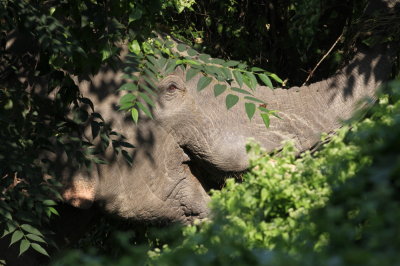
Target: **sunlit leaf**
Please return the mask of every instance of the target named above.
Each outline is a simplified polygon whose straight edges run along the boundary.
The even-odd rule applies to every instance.
[[[117,90],[122,91],[120,90],[134,91],[138,90],[138,88],[136,84],[132,83],[127,83],[123,85]]]
[[[197,53],[197,51],[193,49],[190,49],[187,51],[189,56],[195,56]]]
[[[46,242],[42,237],[32,234],[27,234],[26,237],[32,240],[39,242],[46,243]]]
[[[236,105],[239,100],[239,97],[237,95],[229,94],[226,97],[226,106],[228,110],[234,106],[235,105]]]
[[[169,59],[167,62],[165,69],[165,74],[167,75],[171,73],[173,70],[174,72],[176,65],[177,67],[176,60],[174,59]]]
[[[32,226],[28,224],[25,224],[21,225],[21,228],[25,231],[29,233],[41,236],[43,236],[41,232]]]
[[[133,105],[134,107],[135,102],[127,102],[120,104],[119,110],[122,111],[120,110],[125,110],[130,109]]]
[[[254,115],[255,111],[256,111],[256,107],[254,103],[245,103],[245,109],[246,113],[250,120],[251,120]]]
[[[136,99],[136,95],[129,93],[121,97],[119,102],[120,104],[121,105],[125,103],[129,103],[134,101]]]
[[[197,85],[197,90],[200,91],[207,87],[210,83],[211,83],[212,79],[211,77],[204,76],[200,78]]]
[[[9,245],[10,246],[21,239],[24,235],[24,233],[22,231],[18,230],[16,231],[12,234],[11,241]]]
[[[249,100],[263,104],[267,104],[265,102],[257,98],[250,96],[245,96],[244,98],[248,100]]]
[[[243,78],[241,72],[237,71],[234,70],[233,73],[234,76],[237,83],[238,83],[239,87],[242,87],[243,83]]]
[[[210,61],[214,64],[223,65],[225,62],[226,61],[219,58],[214,58]]]
[[[58,204],[53,200],[44,200],[43,203],[44,205],[49,206],[54,206]]]
[[[186,81],[190,81],[194,76],[200,72],[200,70],[196,69],[191,67],[188,71],[187,69],[186,76]]]
[[[220,84],[216,84],[214,87],[214,93],[215,97],[219,96],[221,94],[226,90],[227,86],[225,85]]]
[[[199,54],[199,59],[206,63],[208,63],[209,59],[210,59],[210,55],[206,54],[201,54],[200,56]]]
[[[232,67],[236,66],[241,62],[232,60],[230,61],[228,61],[223,64],[224,66],[228,67]]]
[[[131,110],[131,114],[132,118],[135,123],[136,124],[137,124],[139,115],[138,110],[136,108],[132,108]]]
[[[20,244],[20,249],[19,256],[23,254],[30,246],[30,242],[28,240],[24,239],[23,239]]]
[[[128,46],[129,51],[132,52],[137,55],[140,54],[141,50],[140,46],[137,40],[133,40]]]
[[[248,87],[252,89],[252,90],[256,90],[255,89],[257,85],[257,80],[254,74],[250,72],[245,72],[245,76],[244,81]]]
[[[268,127],[269,129],[270,122],[270,118],[268,113],[262,113],[260,114],[267,129]]]
[[[281,84],[284,82],[275,74],[270,74],[270,77],[279,83]]]
[[[258,74],[259,77],[263,83],[267,86],[272,89],[274,88],[272,83],[268,76],[265,74]]]
[[[36,243],[32,243],[31,246],[33,249],[42,254],[49,257],[48,253],[46,251],[43,247]]]
[[[230,69],[226,68],[221,68],[221,69],[226,80],[232,80],[232,74]]]
[[[258,67],[252,67],[251,70],[253,72],[265,72],[265,70]]]
[[[235,87],[232,87],[231,90],[238,92],[243,94],[252,95],[249,91]]]
[[[187,48],[187,46],[183,44],[178,44],[177,46],[177,50],[180,52],[184,52]]]

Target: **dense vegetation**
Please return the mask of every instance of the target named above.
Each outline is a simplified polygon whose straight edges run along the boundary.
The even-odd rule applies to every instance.
[[[163,56],[173,56],[153,43],[154,31],[169,34],[202,53],[232,61],[241,61],[241,69],[252,71],[251,66],[257,66],[278,74],[284,80],[281,85],[298,85],[306,81],[312,69],[324,55],[328,55],[310,79],[318,79],[329,75],[338,68],[356,41],[356,37],[362,36],[366,45],[377,41],[369,38],[371,19],[363,13],[366,1],[299,0],[277,1],[194,1],[190,0],[112,1],[0,1],[0,189],[0,234],[5,235],[22,253],[31,248],[45,255],[52,245],[47,223],[56,215],[59,181],[52,179],[43,180],[43,176],[53,176],[55,171],[50,163],[36,158],[40,151],[61,148],[77,160],[73,163],[88,166],[103,162],[91,153],[92,145],[75,137],[80,126],[96,113],[89,114],[81,105],[91,103],[81,96],[69,74],[83,76],[96,73],[102,65],[116,65],[122,41],[126,43],[137,63],[158,48]],[[95,250],[71,252],[57,263],[103,264],[108,263],[128,264],[146,262],[157,264],[187,263],[200,264],[258,263],[275,265],[280,263],[317,264],[335,263],[390,264],[395,260],[396,241],[395,222],[400,214],[395,195],[399,170],[399,106],[398,83],[393,83],[381,98],[380,103],[371,113],[371,118],[341,130],[324,149],[312,155],[307,153],[301,158],[295,158],[290,144],[279,156],[264,155],[255,144],[248,150],[253,153],[252,169],[239,184],[229,179],[224,190],[214,192],[213,201],[214,218],[210,222],[154,236],[151,230],[130,235],[124,234],[112,240],[119,222],[104,220],[77,245],[82,249],[95,245]],[[112,144],[113,131],[99,123],[99,130],[104,148]],[[395,22],[374,19],[378,30],[387,29],[393,33]],[[23,36],[22,40],[13,44],[9,41],[15,36]],[[393,40],[394,34],[380,40]],[[170,241],[178,235],[183,235],[178,241]],[[74,116],[65,119],[71,109]],[[51,94],[58,95],[53,98],[42,97]],[[280,79],[271,79],[278,84]]]

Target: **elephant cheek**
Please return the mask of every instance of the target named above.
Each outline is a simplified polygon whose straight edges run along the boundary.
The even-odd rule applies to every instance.
[[[220,170],[228,172],[239,172],[244,171],[249,168],[249,163],[248,158],[245,147],[246,141],[245,137],[231,136],[225,136],[217,140],[214,144],[211,149],[210,159],[210,163],[216,166]]]

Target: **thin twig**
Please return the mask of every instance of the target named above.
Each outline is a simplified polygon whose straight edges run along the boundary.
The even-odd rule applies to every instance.
[[[304,86],[310,80],[316,70],[325,58],[330,54],[333,49],[337,44],[342,37],[344,33],[344,31],[343,31],[330,48],[327,52],[316,65],[313,69],[309,74],[307,78],[303,84],[301,85]]]

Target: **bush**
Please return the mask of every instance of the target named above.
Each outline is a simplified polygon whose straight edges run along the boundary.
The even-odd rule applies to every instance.
[[[379,103],[371,109],[369,117],[350,126],[345,126],[332,136],[328,144],[312,155],[309,151],[296,159],[293,145],[287,144],[279,154],[271,155],[264,153],[258,144],[250,143],[247,150],[251,155],[251,170],[243,176],[242,183],[230,178],[222,190],[213,192],[212,203],[213,217],[208,221],[168,232],[170,239],[178,233],[184,238],[160,245],[165,237],[158,235],[155,240],[158,244],[136,246],[130,245],[127,236],[119,237],[119,254],[112,256],[97,253],[93,249],[90,254],[82,251],[71,251],[53,265],[64,265],[75,263],[86,265],[127,265],[148,263],[152,265],[255,265],[394,265],[399,263],[397,252],[400,247],[398,221],[400,217],[399,191],[400,159],[400,81],[393,81],[384,89],[385,93],[380,96]]]

